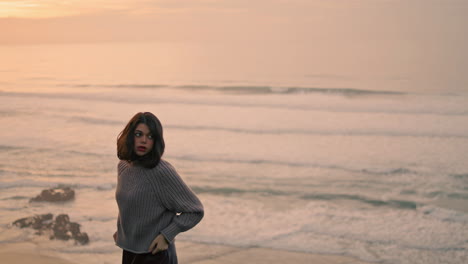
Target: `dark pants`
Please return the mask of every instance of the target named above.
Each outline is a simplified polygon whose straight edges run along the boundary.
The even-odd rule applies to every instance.
[[[122,264],[178,264],[175,245],[174,243],[170,243],[167,250],[159,252],[154,255],[152,253],[138,254],[123,250],[122,260]]]

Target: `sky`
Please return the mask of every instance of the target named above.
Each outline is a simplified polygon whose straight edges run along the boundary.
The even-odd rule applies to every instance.
[[[376,41],[402,39],[432,41],[442,39],[453,41],[466,41],[467,26],[468,1],[462,0],[70,0],[66,1],[48,0],[0,0],[0,44],[63,43],[77,42],[138,41],[154,40],[163,41],[238,41],[242,42],[255,41],[311,43],[325,39],[332,41],[342,41],[350,38]]]
[[[420,81],[419,87],[449,85],[455,87],[468,87],[468,76],[465,72],[468,67],[468,15],[468,0],[62,0],[0,0],[0,46],[58,44],[126,42],[164,42],[201,43],[207,53],[212,53],[210,43],[227,50],[232,56],[262,53],[275,59],[288,58],[300,68],[325,68],[329,63],[331,72],[339,71],[344,72],[359,70],[364,73],[371,72],[388,75],[395,73],[397,80],[404,73]]]

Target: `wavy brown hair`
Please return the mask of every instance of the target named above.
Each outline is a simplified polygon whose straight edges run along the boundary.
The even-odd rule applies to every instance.
[[[141,112],[134,115],[123,130],[120,133],[117,138],[117,155],[120,160],[125,160],[142,166],[146,168],[153,168],[158,165],[164,152],[165,146],[163,135],[163,129],[160,121],[155,115],[149,112]],[[134,150],[134,133],[137,126],[142,123],[148,125],[148,127],[154,139],[154,146],[150,152],[143,156],[138,156]]]

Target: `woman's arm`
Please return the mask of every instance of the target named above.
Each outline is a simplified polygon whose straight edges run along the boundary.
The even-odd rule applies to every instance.
[[[160,177],[161,183],[160,196],[164,207],[173,212],[177,213],[174,217],[172,222],[164,229],[161,232],[170,244],[173,240],[178,233],[186,231],[192,228],[201,221],[204,215],[204,209],[202,204],[198,198],[193,192],[185,183],[171,165],[166,162],[162,168]]]

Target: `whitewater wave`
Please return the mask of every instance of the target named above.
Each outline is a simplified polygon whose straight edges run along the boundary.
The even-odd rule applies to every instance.
[[[410,209],[414,210],[418,208],[417,207],[423,205],[412,201],[396,200],[382,200],[369,198],[362,196],[358,195],[346,194],[330,194],[325,193],[321,194],[308,194],[301,197],[302,199],[311,200],[349,200],[356,201],[368,204],[375,206],[384,206],[396,208],[401,209]]]
[[[57,86],[64,87],[89,88],[118,88],[141,89],[158,89],[163,88],[178,89],[192,91],[214,91],[226,93],[258,94],[297,94],[318,93],[357,96],[360,95],[402,95],[406,93],[395,91],[386,91],[368,90],[353,88],[333,88],[311,87],[306,87],[262,86],[244,85],[226,86],[204,85],[195,85],[191,84],[183,85],[148,84],[60,84]]]

